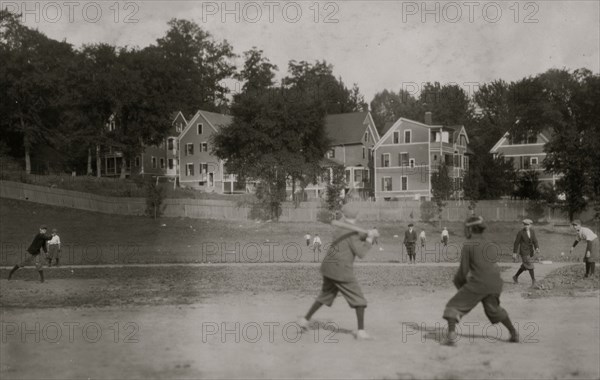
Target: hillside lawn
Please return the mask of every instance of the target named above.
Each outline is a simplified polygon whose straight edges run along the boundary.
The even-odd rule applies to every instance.
[[[49,229],[57,228],[63,244],[60,264],[163,263],[283,262],[321,262],[326,252],[316,253],[305,244],[304,235],[319,233],[325,249],[331,241],[333,227],[319,222],[309,223],[282,223],[246,221],[240,222],[183,218],[160,218],[156,220],[146,217],[111,215],[1,198],[0,203],[0,232],[1,250],[0,265],[7,266],[17,263],[22,257],[32,238],[42,223],[48,225]],[[417,249],[417,262],[456,262],[461,245],[464,241],[461,222],[448,222],[444,224],[450,232],[450,244],[446,249],[440,245],[440,227],[436,224],[415,222],[416,231],[426,230],[427,241],[426,250]],[[572,258],[567,254],[574,238],[573,232],[566,226],[543,225],[534,227],[537,233],[543,260],[580,262],[583,254],[583,245],[579,244]],[[363,226],[368,228],[377,227],[381,234],[378,245],[373,248],[365,260],[371,262],[407,262],[407,257],[402,242],[407,222],[382,222]],[[489,251],[502,262],[512,262],[512,243],[517,231],[522,227],[520,223],[497,222],[488,224],[486,238],[498,244]]]

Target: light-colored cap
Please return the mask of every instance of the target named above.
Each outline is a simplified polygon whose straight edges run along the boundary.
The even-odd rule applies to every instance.
[[[534,222],[530,219],[524,219],[523,222],[523,224],[528,225],[534,224],[532,223]]]

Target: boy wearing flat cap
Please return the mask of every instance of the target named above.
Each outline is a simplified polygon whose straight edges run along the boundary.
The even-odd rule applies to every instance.
[[[39,273],[41,283],[45,282],[44,281],[43,264],[43,255],[41,254],[42,250],[46,255],[47,251],[46,245],[47,241],[52,239],[51,235],[47,234],[47,228],[44,224],[39,228],[39,233],[36,234],[27,250],[28,255],[22,263],[15,265],[9,273],[8,280],[11,280],[12,275],[21,267],[33,262],[35,266]]]
[[[350,306],[356,310],[358,329],[355,337],[361,340],[370,339],[364,328],[364,312],[367,302],[355,277],[353,269],[353,264],[356,257],[364,258],[371,247],[374,239],[377,235],[376,230],[369,230],[367,234],[361,234],[355,231],[340,228],[336,228],[333,235],[333,240],[321,265],[321,273],[323,277],[322,290],[304,318],[299,319],[298,323],[302,329],[307,329],[311,318],[316,311],[323,305],[331,306],[338,293],[342,294]],[[343,220],[355,225],[359,210],[351,204],[347,204],[342,208]]]
[[[511,322],[507,312],[500,305],[500,295],[502,291],[503,282],[498,265],[485,254],[488,243],[483,239],[482,235],[486,227],[483,222],[483,218],[472,216],[465,223],[465,237],[469,240],[464,243],[462,248],[460,265],[453,281],[458,291],[455,296],[450,299],[444,310],[443,317],[448,323],[448,334],[442,344],[449,345],[454,345],[458,338],[455,329],[459,320],[481,302],[484,308],[484,312],[492,324],[501,323],[510,331],[510,342],[519,342],[518,334]]]
[[[585,254],[583,260],[585,262],[586,268],[585,278],[593,276],[595,271],[595,264],[599,259],[600,255],[599,240],[597,235],[590,229],[581,225],[581,220],[574,220],[571,224],[573,229],[577,232],[576,239],[570,249],[571,254],[573,251],[575,246],[583,239],[586,243]]]
[[[409,263],[415,263],[415,257],[416,255],[415,250],[417,239],[417,234],[413,227],[414,226],[411,222],[408,226],[408,230],[405,231],[404,241],[403,242],[406,248],[409,259]]]
[[[522,264],[513,278],[514,283],[518,283],[518,278],[520,274],[526,270],[529,272],[532,282],[532,287],[534,287],[536,283],[534,269],[533,257],[535,253],[539,253],[539,245],[535,233],[531,228],[532,220],[530,219],[523,219],[523,228],[517,234],[514,244],[514,255],[520,255]]]

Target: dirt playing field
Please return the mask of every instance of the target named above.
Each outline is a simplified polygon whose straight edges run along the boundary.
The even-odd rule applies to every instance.
[[[600,276],[582,280],[582,265],[538,265],[539,289],[532,290],[525,275],[517,286],[509,281],[516,265],[504,265],[505,290],[501,300],[520,332],[522,344],[507,343],[508,331],[489,325],[480,306],[459,324],[462,332],[457,348],[439,346],[445,324],[441,316],[444,304],[454,293],[450,280],[456,268],[453,264],[438,265],[366,264],[357,266],[357,274],[369,302],[366,319],[368,331],[376,338],[372,341],[361,342],[354,340],[355,316],[342,298],[338,298],[331,309],[324,308],[315,315],[316,322],[308,333],[300,334],[294,320],[306,311],[319,289],[320,281],[317,264],[295,264],[216,265],[112,268],[67,268],[47,270],[49,280],[43,285],[37,282],[33,269],[18,271],[16,280],[6,281],[7,270],[0,271],[1,332],[0,374],[3,379],[48,378],[386,378],[392,379],[429,378],[598,378],[600,371],[597,359],[600,354],[599,297]]]
[[[462,378],[593,379],[600,378],[600,275],[584,280],[581,245],[572,257],[559,255],[572,244],[573,234],[562,226],[536,226],[543,257],[554,264],[536,264],[538,286],[532,290],[527,272],[516,285],[510,279],[520,264],[511,262],[512,240],[519,224],[492,223],[486,233],[493,237],[505,284],[501,300],[520,332],[521,344],[507,343],[508,333],[503,327],[489,325],[480,305],[461,321],[457,347],[439,346],[447,325],[441,317],[446,302],[455,292],[451,279],[457,269],[457,250],[464,240],[459,224],[448,224],[452,242],[445,252],[438,244],[438,226],[417,223],[417,230],[425,229],[429,237],[427,248],[417,252],[418,265],[408,265],[401,249],[402,223],[377,225],[383,236],[364,262],[357,263],[356,274],[367,298],[366,327],[375,340],[363,342],[355,340],[356,316],[341,297],[329,308],[324,307],[316,314],[310,331],[301,334],[295,321],[306,312],[321,288],[319,264],[323,256],[312,251],[301,238],[307,232],[319,231],[326,246],[332,234],[328,225],[244,223],[198,220],[119,217],[2,200],[0,295],[0,379],[116,378],[120,379],[211,378],[375,378],[398,379],[427,378],[452,379]],[[10,265],[18,261],[41,221],[59,230],[66,247],[61,267],[45,269],[47,282],[40,284],[34,268],[18,270],[13,281],[6,281]],[[300,253],[281,249],[285,244],[301,246]]]

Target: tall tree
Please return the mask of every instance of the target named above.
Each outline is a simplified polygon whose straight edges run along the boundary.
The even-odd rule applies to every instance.
[[[50,143],[58,138],[57,127],[61,116],[60,100],[60,88],[68,74],[65,69],[74,56],[73,50],[70,44],[49,39],[39,31],[28,28],[21,24],[17,16],[5,10],[0,10],[0,53],[3,62],[0,66],[0,87],[3,91],[0,102],[3,117],[1,123],[6,129],[15,133],[21,138],[25,159],[25,168],[27,173],[31,173],[31,151],[37,144]]]
[[[213,138],[213,153],[226,161],[226,168],[228,172],[237,174],[241,178],[251,178],[259,181],[257,196],[266,212],[268,218],[276,220],[279,216],[281,203],[285,200],[287,178],[295,178],[305,170],[319,167],[319,162],[328,148],[328,140],[324,131],[325,104],[315,97],[295,97],[301,89],[296,88],[297,84],[286,87],[273,88],[274,66],[258,51],[254,50],[246,53],[246,62],[241,74],[246,81],[243,92],[235,95],[232,107],[234,118],[232,125],[220,130]],[[307,78],[299,77],[293,79],[302,84]]]
[[[211,111],[219,111],[228,101],[227,95],[229,91],[223,80],[233,77],[236,68],[231,61],[235,56],[232,46],[225,40],[217,43],[210,34],[192,21],[179,19],[172,19],[168,22],[169,28],[165,36],[157,40],[157,46],[164,58],[169,80],[176,83],[176,91],[170,92],[167,99],[172,105],[172,110],[181,109],[185,115],[193,114],[199,109]]]
[[[387,123],[394,122],[402,117],[413,120],[419,121],[423,121],[423,114],[421,106],[415,97],[407,91],[402,89],[397,93],[386,89],[376,94],[370,104],[372,116],[380,133]]]
[[[453,191],[453,184],[452,180],[449,175],[448,169],[446,165],[442,164],[431,176],[431,181],[432,201],[436,204],[438,213],[438,219],[441,227],[442,212],[447,203],[446,201],[449,199]]]

